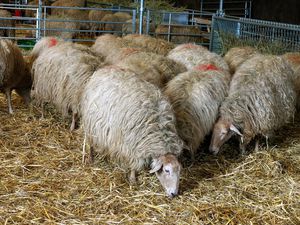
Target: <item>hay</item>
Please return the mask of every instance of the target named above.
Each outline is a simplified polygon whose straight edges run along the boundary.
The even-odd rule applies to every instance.
[[[291,44],[283,42],[284,41],[279,39],[273,40],[263,39],[261,38],[257,40],[245,37],[243,38],[239,38],[234,35],[230,33],[224,32],[220,32],[219,35],[221,44],[220,47],[220,54],[225,54],[230,48],[234,47],[238,47],[249,46],[253,47],[263,54],[270,54],[279,55],[289,51],[296,51],[295,47]]]
[[[203,153],[198,155],[195,164],[188,166],[186,162],[182,175],[180,196],[171,200],[165,197],[158,181],[155,177],[145,172],[139,175],[139,186],[129,186],[122,170],[98,157],[96,163],[92,166],[82,166],[81,161],[81,156],[83,137],[81,129],[72,134],[68,130],[68,123],[60,120],[61,116],[48,107],[45,119],[39,119],[40,113],[35,109],[31,114],[14,94],[13,103],[16,107],[16,114],[12,116],[7,115],[5,97],[0,94],[0,150],[1,164],[0,175],[1,179],[0,188],[0,224],[160,224],[300,224],[300,218],[300,150],[300,115],[295,116],[295,123],[281,130],[270,145],[270,150],[257,152],[242,158],[235,156],[234,151],[236,145],[227,146],[226,150],[217,158]]]

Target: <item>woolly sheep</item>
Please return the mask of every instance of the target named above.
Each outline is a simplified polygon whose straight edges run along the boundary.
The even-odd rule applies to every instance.
[[[0,27],[5,27],[0,29],[0,37],[15,37],[15,30],[9,28],[15,28],[15,20],[12,19],[12,15],[9,11],[1,9],[0,10],[0,17],[11,18],[9,19],[0,19]],[[4,28],[7,27],[7,29]]]
[[[130,56],[134,54],[142,52],[142,49],[138,48],[135,48],[123,47],[115,51],[111,51],[111,52],[105,59],[106,62],[110,64],[115,64],[123,60],[125,60]]]
[[[140,79],[133,73],[115,66],[110,66],[97,70],[88,82],[84,89],[81,103],[82,119],[83,126],[87,139],[91,146],[90,153],[91,160],[95,150],[106,156],[120,163],[121,165],[130,170],[130,182],[136,182],[136,172],[138,172],[151,163],[151,167],[150,174],[155,172],[162,185],[165,189],[168,196],[172,197],[178,194],[180,169],[182,168],[176,157],[181,153],[182,147],[182,142],[178,136],[175,127],[175,118],[170,104],[162,94],[160,90],[153,85]]]
[[[105,15],[112,14],[112,12],[108,10],[90,10],[88,17],[91,22],[90,23],[90,27],[92,32],[103,30],[103,24],[101,23],[96,23],[99,22],[103,22],[102,20]],[[97,36],[97,33],[94,34]]]
[[[204,47],[197,45],[189,43],[187,44],[183,44],[179,45],[170,51],[168,55],[168,58],[172,59],[177,62],[180,63],[184,64],[187,68],[188,70],[200,64],[212,64],[221,69],[225,71],[229,71],[229,68],[227,64],[222,57],[218,55],[215,53],[211,52]]]
[[[300,53],[298,52],[288,52],[290,53],[286,53],[283,55],[282,56],[289,64],[293,70],[294,74],[293,75],[293,82],[297,96],[297,108],[300,109]]]
[[[232,48],[225,54],[224,59],[227,63],[230,69],[230,73],[233,74],[234,74],[237,69],[242,63],[256,54],[258,54],[258,51],[254,48],[249,46],[245,46],[243,47],[234,47]]]
[[[37,105],[43,106],[43,104],[49,102],[55,105],[58,110],[66,117],[72,111],[72,123],[70,128],[71,132],[75,128],[77,120],[80,114],[79,105],[82,92],[84,85],[96,69],[103,65],[103,59],[94,55],[92,51],[88,47],[68,42],[65,42],[44,50],[34,62],[32,71],[33,71],[34,80],[32,94]]]
[[[225,99],[220,108],[220,117],[217,123],[215,124],[210,147],[210,151],[216,155],[219,151],[220,147],[235,134],[240,135],[240,148],[243,154],[246,147],[252,139],[259,135],[267,137],[274,131],[290,121],[294,114],[295,110],[295,93],[292,87],[292,71],[286,62],[281,58],[277,56],[272,56],[256,55],[243,63],[236,72],[231,82],[229,92],[229,96]],[[258,141],[255,146],[258,147]]]
[[[163,88],[167,82],[178,74],[186,71],[186,68],[182,65],[166,57],[154,53],[146,52],[138,52],[128,56],[116,64],[123,68],[125,68],[137,74],[139,78],[147,81],[159,87],[159,88]]]
[[[30,100],[30,91],[32,82],[29,68],[24,59],[22,55],[21,51],[18,46],[11,41],[6,39],[0,39],[0,90],[6,94],[7,101],[8,105],[8,111],[11,115],[13,112],[11,101],[11,91],[14,89],[24,100],[28,104]]]
[[[95,42],[92,46],[91,49],[99,55],[102,56],[106,57],[111,54],[115,54],[113,53],[115,52],[119,52],[119,51],[122,47],[126,47],[123,42],[121,38],[114,36],[116,35],[109,34],[105,34],[98,37]],[[118,53],[115,53],[116,54]]]
[[[164,40],[155,38],[147,35],[131,34],[129,34],[125,36],[124,35],[123,39],[127,44],[127,46],[132,47],[139,47],[145,49],[145,51],[151,52],[162,55],[167,55],[170,50],[174,47],[174,44],[171,43]]]
[[[212,65],[204,64],[196,67],[184,73],[178,75],[167,84],[164,94],[169,98],[174,110],[176,118],[176,125],[178,133],[185,143],[187,149],[190,153],[193,159],[196,152],[206,135],[210,133],[217,119],[219,107],[226,96],[227,96],[228,88],[227,72],[225,72]]]

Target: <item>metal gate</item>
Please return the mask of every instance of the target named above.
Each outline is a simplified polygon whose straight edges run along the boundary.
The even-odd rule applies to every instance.
[[[252,19],[223,16],[225,17],[218,16],[214,16],[212,22],[212,30],[211,35],[210,50],[217,53],[222,54],[226,53],[228,49],[234,46],[242,46],[246,45],[253,46],[265,53],[280,54],[291,51],[300,51],[300,25],[294,25],[267,21]]]

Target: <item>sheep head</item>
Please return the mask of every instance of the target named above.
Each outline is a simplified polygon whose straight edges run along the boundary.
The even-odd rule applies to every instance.
[[[176,156],[168,153],[168,154],[163,155],[158,158],[154,158],[152,164],[151,163],[152,168],[149,173],[155,173],[161,184],[163,186],[165,190],[167,195],[172,198],[178,195],[181,166]]]
[[[209,151],[215,155],[219,152],[220,149],[223,145],[226,142],[235,134],[239,135],[241,138],[242,139],[243,137],[242,133],[233,125],[232,121],[223,119],[224,118],[220,118],[216,124],[215,124],[209,149]]]

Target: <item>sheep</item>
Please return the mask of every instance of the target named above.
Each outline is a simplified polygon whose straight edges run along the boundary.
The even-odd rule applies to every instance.
[[[193,69],[178,75],[170,81],[168,83],[163,93],[169,98],[176,116],[176,125],[178,133],[181,138],[185,143],[186,148],[193,159],[197,150],[204,139],[211,131],[218,116],[219,107],[227,95],[229,85],[227,72],[209,64],[203,64],[193,68]]]
[[[121,61],[125,60],[130,56],[134,54],[142,52],[142,49],[138,48],[135,48],[123,47],[115,51],[111,51],[111,52],[105,59],[105,61],[109,64],[116,64]]]
[[[0,27],[5,27],[0,29],[0,37],[15,37],[15,30],[12,28],[15,28],[15,20],[12,19],[12,15],[9,11],[2,9],[0,9],[0,17],[9,18],[7,19],[0,19]],[[7,27],[7,29],[4,28]]]
[[[121,38],[114,36],[116,35],[109,34],[105,34],[98,37],[97,38],[95,42],[92,46],[91,49],[97,53],[98,55],[106,57],[111,54],[117,54],[117,52],[119,52],[122,47],[126,47],[126,45],[124,45],[124,43]]]
[[[296,93],[297,93],[297,109],[300,109],[300,53],[298,52],[289,52],[282,55],[282,56],[289,64],[293,70],[294,73],[293,80],[294,85]]]
[[[164,40],[155,38],[147,35],[131,34],[129,34],[125,36],[124,35],[123,40],[126,41],[128,46],[131,47],[139,47],[144,49],[147,51],[166,56],[169,52],[174,46],[175,45]]]
[[[221,69],[225,71],[229,71],[229,68],[227,64],[222,57],[215,53],[211,52],[204,47],[197,45],[189,43],[187,44],[183,44],[179,45],[170,51],[167,57],[174,60],[175,61],[184,64],[187,68],[188,70],[200,64],[212,64]]]
[[[118,66],[132,71],[138,75],[138,77],[151,83],[159,87],[159,88],[163,88],[167,82],[180,73],[186,71],[186,68],[182,65],[172,60],[160,55],[154,53],[146,52],[137,52],[126,57],[122,60],[117,63]]]
[[[102,20],[105,15],[112,14],[112,12],[108,10],[90,10],[88,17],[91,22],[90,23],[90,27],[92,32],[100,31],[104,29],[102,23],[96,23],[99,22],[103,22]],[[94,34],[97,36],[97,33]]]
[[[237,69],[242,63],[256,54],[260,53],[254,48],[249,46],[244,46],[242,47],[234,47],[228,50],[229,51],[225,54],[224,59],[227,63],[229,65],[230,73],[233,74],[234,74]]]
[[[122,32],[123,36],[134,33],[139,33],[139,19],[136,19],[135,26],[135,32],[133,32],[133,21],[134,20],[130,19],[126,21],[127,22],[123,24],[122,28]],[[155,31],[155,25],[152,23],[150,23],[149,30],[150,33],[154,33]],[[146,28],[147,24],[146,20],[143,20],[143,34],[147,33],[146,32]]]
[[[11,41],[6,39],[0,39],[0,90],[6,94],[7,101],[8,105],[8,110],[9,114],[13,114],[13,110],[11,102],[11,91],[14,89],[17,93],[17,94],[21,96],[26,104],[29,104],[30,100],[30,91],[32,83],[31,79],[30,70],[23,57],[21,51],[18,46]]]
[[[72,18],[67,16],[61,15],[59,16],[53,15],[49,16],[48,16],[46,21],[42,23],[45,23],[45,36],[53,36],[65,39],[73,39],[78,31],[75,31],[80,29],[80,25],[76,22],[74,21],[67,21],[71,19],[72,20]],[[60,21],[54,21],[56,20],[62,20]],[[44,24],[41,25],[44,26]]]
[[[44,50],[35,61],[32,69],[34,78],[32,94],[36,104],[43,107],[43,104],[49,102],[56,106],[57,109],[61,112],[63,116],[68,116],[70,111],[72,114],[72,122],[70,128],[71,131],[75,129],[77,120],[80,115],[80,109],[79,101],[84,85],[96,69],[103,65],[103,59],[93,54],[93,53],[88,47],[78,44],[68,42],[64,42]]]
[[[180,172],[181,168],[180,164],[177,159],[182,150],[182,140],[179,138],[175,128],[175,118],[170,104],[166,98],[158,88],[153,85],[138,78],[134,73],[116,66],[107,66],[96,71],[88,82],[83,91],[81,103],[82,121],[86,139],[91,146],[89,156],[93,160],[94,151],[100,152],[101,154],[110,158],[130,170],[129,181],[133,183],[136,182],[136,172],[140,171],[152,161],[150,173],[155,173],[165,190],[168,196],[172,197],[178,194]]]
[[[196,43],[202,43],[204,40],[201,30],[198,27],[189,25],[177,25],[159,24],[155,30],[155,37],[171,41],[174,43],[179,44],[191,42]]]
[[[292,86],[292,70],[282,58],[278,56],[266,55],[256,55],[244,62],[237,70],[234,75],[230,84],[229,94],[220,107],[220,116],[214,128],[210,146],[210,150],[213,154],[217,154],[223,144],[235,134],[240,135],[240,150],[243,155],[247,146],[254,137],[259,136],[264,136],[268,138],[274,131],[280,128],[285,124],[288,123],[293,116],[295,111],[295,92]],[[258,142],[256,142],[256,150],[258,147]]]

